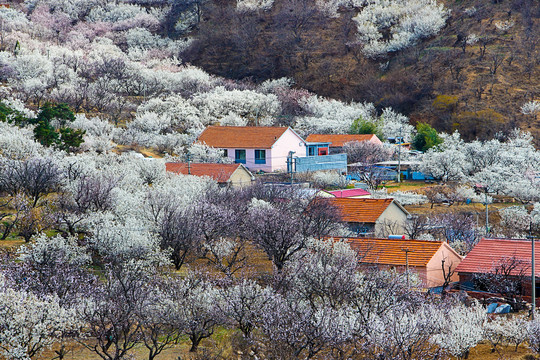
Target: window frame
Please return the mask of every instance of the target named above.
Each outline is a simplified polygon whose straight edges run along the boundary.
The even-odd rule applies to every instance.
[[[266,150],[264,149],[256,149],[254,150],[255,164],[266,164]],[[262,156],[264,157],[260,157],[260,154],[264,155]]]
[[[235,149],[235,163],[247,164],[246,163],[246,150],[244,149]],[[243,152],[243,158],[238,155],[242,154]]]

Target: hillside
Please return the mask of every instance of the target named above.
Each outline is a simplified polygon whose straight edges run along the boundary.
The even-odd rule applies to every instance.
[[[522,104],[539,98],[540,58],[540,5],[537,0],[463,1],[445,1],[445,7],[451,11],[444,28],[436,35],[419,42],[414,46],[382,58],[368,59],[362,53],[356,39],[355,11],[341,7],[337,18],[328,17],[318,11],[310,0],[276,0],[270,10],[253,12],[239,12],[235,10],[236,2],[227,1],[202,2],[202,19],[191,33],[198,40],[185,54],[186,60],[212,73],[235,79],[249,79],[258,82],[271,78],[289,77],[295,80],[297,86],[321,95],[347,101],[351,100],[373,102],[379,109],[390,107],[409,116],[413,122],[419,121],[431,123],[439,130],[450,131],[458,128],[465,139],[490,138],[498,131],[504,131],[516,126],[529,130],[538,138],[540,123],[534,116],[520,114]]]

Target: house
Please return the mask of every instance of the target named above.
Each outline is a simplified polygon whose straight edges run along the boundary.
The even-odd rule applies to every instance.
[[[166,171],[184,175],[203,176],[207,176],[217,181],[221,186],[228,186],[239,187],[251,184],[254,178],[247,168],[241,164],[230,164],[208,163],[166,163]]]
[[[366,190],[359,188],[354,188],[352,189],[342,189],[330,191],[322,190],[317,194],[317,196],[333,198],[371,198],[371,193]]]
[[[416,240],[372,238],[344,238],[359,255],[361,263],[367,265],[375,265],[382,268],[389,269],[395,269],[400,272],[408,271],[417,273],[424,286],[429,288],[441,286],[445,281],[445,274],[448,274],[448,267],[455,269],[462,262],[462,257],[445,242]],[[457,272],[450,276],[449,282],[454,282],[458,280]],[[443,263],[445,270],[443,273]]]
[[[346,159],[346,154],[340,154],[328,155],[328,143],[307,143],[295,132],[289,127],[245,127],[223,126],[209,126],[199,135],[198,142],[223,150],[223,155],[238,163],[244,164],[251,171],[273,172],[277,171],[300,172],[327,170],[338,170],[343,173],[347,172]]]
[[[235,163],[239,163],[243,164],[252,171],[260,171],[271,172],[287,169],[287,158],[291,151],[298,156],[306,156],[306,151],[305,142],[300,136],[289,127],[245,127],[223,126],[209,126],[199,136],[198,141],[212,147],[223,149],[225,157],[232,159]]]
[[[346,143],[354,141],[362,142],[363,141],[369,141],[375,144],[383,145],[382,141],[374,134],[311,134],[306,138],[306,142],[329,143],[329,150],[333,153],[339,153],[343,151],[343,147]]]
[[[531,268],[531,263],[532,245],[530,240],[516,239],[496,239],[482,238],[467,255],[456,269],[462,287],[468,290],[486,290],[485,284],[481,284],[476,281],[477,276],[485,274],[500,274],[507,277],[507,280],[519,282],[518,287],[521,288],[523,295],[530,296],[532,287],[531,277],[532,273]],[[536,277],[536,294],[540,294],[540,242],[535,248],[535,268],[534,272]]]
[[[348,224],[351,231],[360,236],[367,236],[384,237],[391,234],[404,234],[407,217],[410,215],[408,211],[396,201],[390,198],[386,199],[354,198],[329,198],[332,204],[340,209],[342,221]]]

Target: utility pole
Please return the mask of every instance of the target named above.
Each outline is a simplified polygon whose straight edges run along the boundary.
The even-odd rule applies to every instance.
[[[188,170],[188,174],[191,175],[191,155],[188,151],[187,156],[187,160]]]
[[[401,125],[400,130],[398,141],[398,165],[397,178],[397,182],[400,183],[401,181],[401,149],[402,145],[401,144],[403,143],[402,130],[403,125]]]
[[[475,186],[474,184],[474,189],[475,193],[479,195],[483,191],[485,195],[485,202],[484,202],[486,213],[486,226],[485,224],[486,230],[486,236],[490,233],[489,226],[489,222],[488,193],[488,187],[489,186],[485,185],[476,184]]]
[[[288,157],[287,162],[288,160],[288,169],[290,172],[291,185],[293,184],[294,180],[294,163],[293,154],[296,152],[292,151],[289,151]]]
[[[532,232],[532,220],[530,223],[529,235],[528,237],[531,241],[531,277],[532,281],[531,296],[531,320],[534,320],[535,314],[536,293],[535,291],[536,287],[535,270],[535,238]]]
[[[487,187],[484,188],[485,194],[485,199],[486,217],[486,234],[489,234],[489,218],[488,201],[488,192]]]
[[[409,270],[408,253],[413,251],[408,248],[406,248],[401,250],[404,251],[406,256],[406,281],[407,289],[409,286]]]

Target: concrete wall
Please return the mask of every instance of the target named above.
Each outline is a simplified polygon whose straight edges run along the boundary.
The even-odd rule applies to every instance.
[[[251,184],[253,180],[251,174],[247,171],[241,167],[238,168],[238,169],[234,171],[230,178],[230,182],[231,186],[236,187],[238,187],[247,186]]]
[[[303,157],[299,157],[295,159],[296,165],[296,172],[309,172],[325,170],[335,170],[346,173],[347,169],[347,158],[346,154],[332,154],[334,155],[315,156]]]
[[[444,282],[444,275],[442,269],[442,260],[445,260],[444,264],[446,270],[450,265],[453,272],[462,260],[462,258],[446,243],[442,243],[440,248],[428,263],[426,267],[426,283],[428,287],[434,287],[441,286]],[[459,275],[455,272],[450,279],[453,282],[459,281]]]
[[[272,171],[278,171],[276,170],[287,171],[287,158],[291,150],[295,152],[294,156],[302,157],[306,156],[306,149],[304,141],[290,129],[286,130],[280,138],[276,141],[272,147],[271,166]],[[268,160],[268,154],[267,157]]]
[[[242,164],[247,168],[252,171],[258,171],[260,170],[268,172],[272,171],[271,161],[272,151],[271,149],[256,149],[259,150],[266,150],[266,164],[255,164],[255,149],[241,149],[246,151],[246,164]],[[227,150],[228,154],[228,158],[232,159],[233,163],[235,160],[235,150],[242,148],[229,148]]]
[[[407,219],[407,215],[399,206],[392,202],[376,221],[375,228],[375,236],[378,237],[384,238],[390,235],[401,235],[405,234],[405,227]]]

